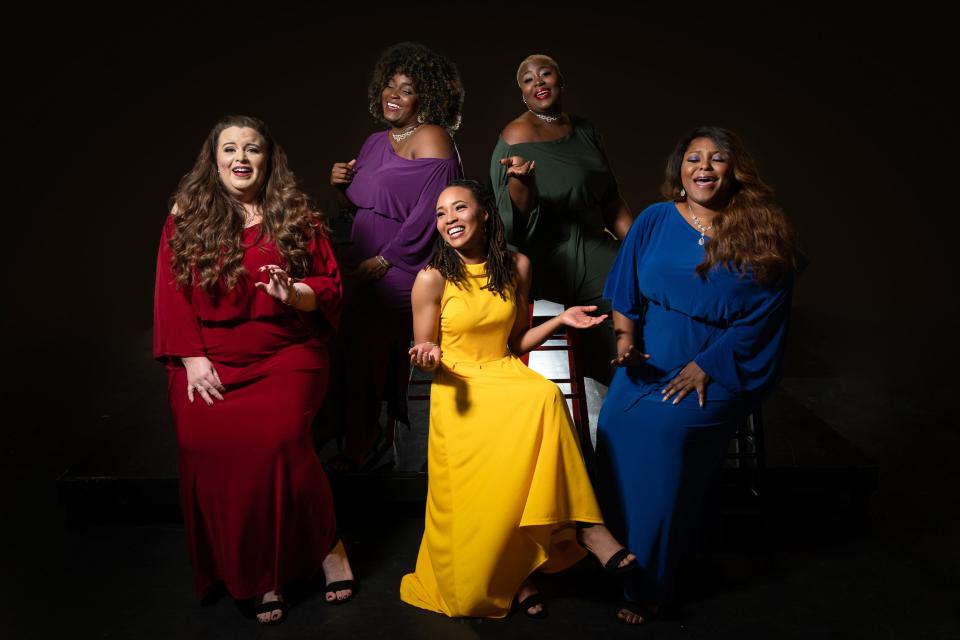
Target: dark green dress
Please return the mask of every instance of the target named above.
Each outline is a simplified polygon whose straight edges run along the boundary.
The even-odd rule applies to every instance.
[[[604,283],[618,251],[619,243],[605,228],[603,211],[619,194],[617,183],[611,171],[598,134],[592,124],[582,118],[571,116],[572,132],[567,137],[547,142],[528,142],[509,145],[500,137],[492,155],[490,173],[499,211],[505,223],[508,243],[531,259],[533,267],[533,296],[566,305],[597,305],[601,312],[609,312],[610,305],[602,296]],[[537,204],[522,223],[515,215],[507,187],[506,168],[499,164],[500,159],[517,154],[536,163],[535,173],[539,197]],[[605,384],[609,383],[611,372],[610,361],[616,351],[610,319],[604,324],[581,335],[585,374]]]

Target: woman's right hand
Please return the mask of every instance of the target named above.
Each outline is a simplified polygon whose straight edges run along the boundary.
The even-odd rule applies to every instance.
[[[438,367],[442,353],[438,345],[432,342],[424,342],[414,346],[409,351],[411,364],[424,371],[432,371]]]
[[[194,402],[194,393],[198,392],[207,405],[213,405],[213,398],[220,400],[224,399],[221,394],[225,389],[221,382],[212,362],[207,357],[187,357],[181,358],[187,373],[187,395],[190,402]]]
[[[354,175],[354,169],[356,162],[356,158],[346,163],[334,163],[331,171],[330,180],[330,186],[337,188],[344,188],[352,182]]]
[[[629,344],[625,349],[619,350],[617,355],[611,362],[612,365],[623,367],[641,363],[650,358],[651,356],[636,349],[633,344]]]

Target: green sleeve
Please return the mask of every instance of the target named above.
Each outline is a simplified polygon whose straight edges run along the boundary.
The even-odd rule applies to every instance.
[[[601,206],[605,208],[613,201],[619,199],[620,196],[617,182],[610,165],[603,142],[602,136],[593,124],[584,121],[585,132],[590,141],[598,150],[602,157],[607,169],[608,180],[601,200]]]
[[[507,242],[510,249],[514,251],[522,251],[529,242],[534,233],[539,217],[540,206],[539,201],[526,217],[526,224],[518,226],[515,222],[515,213],[508,189],[506,171],[505,167],[498,162],[503,158],[513,154],[511,148],[503,139],[499,138],[491,156],[490,175],[491,187],[493,191],[499,213],[504,223]]]

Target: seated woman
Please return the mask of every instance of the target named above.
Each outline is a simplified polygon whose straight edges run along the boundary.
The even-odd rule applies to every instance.
[[[618,351],[614,362],[618,367],[598,420],[598,472],[605,511],[612,517],[622,514],[629,546],[637,553],[640,567],[626,582],[626,604],[617,613],[626,623],[648,622],[673,595],[678,558],[688,550],[706,492],[737,426],[775,383],[780,370],[797,253],[787,221],[772,197],[772,190],[759,179],[752,159],[732,132],[716,127],[699,127],[681,138],[668,161],[663,193],[669,200],[649,207],[634,221],[606,283],[605,296],[612,300]]]
[[[429,483],[425,530],[415,572],[402,578],[401,597],[407,603],[451,616],[504,617],[515,597],[525,614],[541,618],[547,612],[530,577],[535,570],[553,572],[565,569],[583,557],[587,547],[612,573],[631,568],[634,557],[606,530],[584,464],[578,441],[563,397],[557,386],[523,364],[517,356],[538,346],[561,325],[579,329],[597,326],[606,316],[588,316],[596,307],[573,307],[532,330],[528,325],[528,301],[532,267],[525,256],[507,251],[503,224],[490,194],[473,181],[455,181],[441,193],[437,205],[438,245],[428,267],[418,274],[412,293],[415,345],[410,351],[411,363],[424,370],[437,370],[431,390],[428,460]]]
[[[181,181],[162,233],[157,263],[154,324],[154,356],[168,366],[168,393],[178,439],[180,498],[198,595],[202,597],[219,581],[235,599],[256,599],[257,620],[270,625],[286,617],[281,591],[295,578],[311,579],[322,568],[328,580],[326,600],[335,604],[353,597],[353,577],[342,544],[338,542],[331,490],[313,446],[310,422],[320,406],[329,375],[329,344],[338,322],[341,295],[340,276],[323,225],[296,184],[285,155],[259,119],[232,115],[214,125],[191,171]]]

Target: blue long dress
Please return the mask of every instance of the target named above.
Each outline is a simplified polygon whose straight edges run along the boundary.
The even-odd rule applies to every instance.
[[[779,376],[792,291],[792,275],[774,288],[759,285],[752,278],[724,268],[713,269],[705,280],[694,272],[704,257],[704,247],[699,245],[700,234],[687,223],[673,201],[651,205],[635,220],[607,279],[603,296],[611,300],[613,309],[635,321],[634,346],[651,356],[645,363],[616,370],[598,421],[598,471],[603,513],[620,514],[628,547],[637,555],[640,568],[625,583],[626,598],[642,602],[668,602],[673,598],[677,561],[693,541],[704,498],[738,422],[754,409]],[[700,408],[694,391],[676,405],[661,400],[661,390],[692,360],[710,376],[704,408]]]

